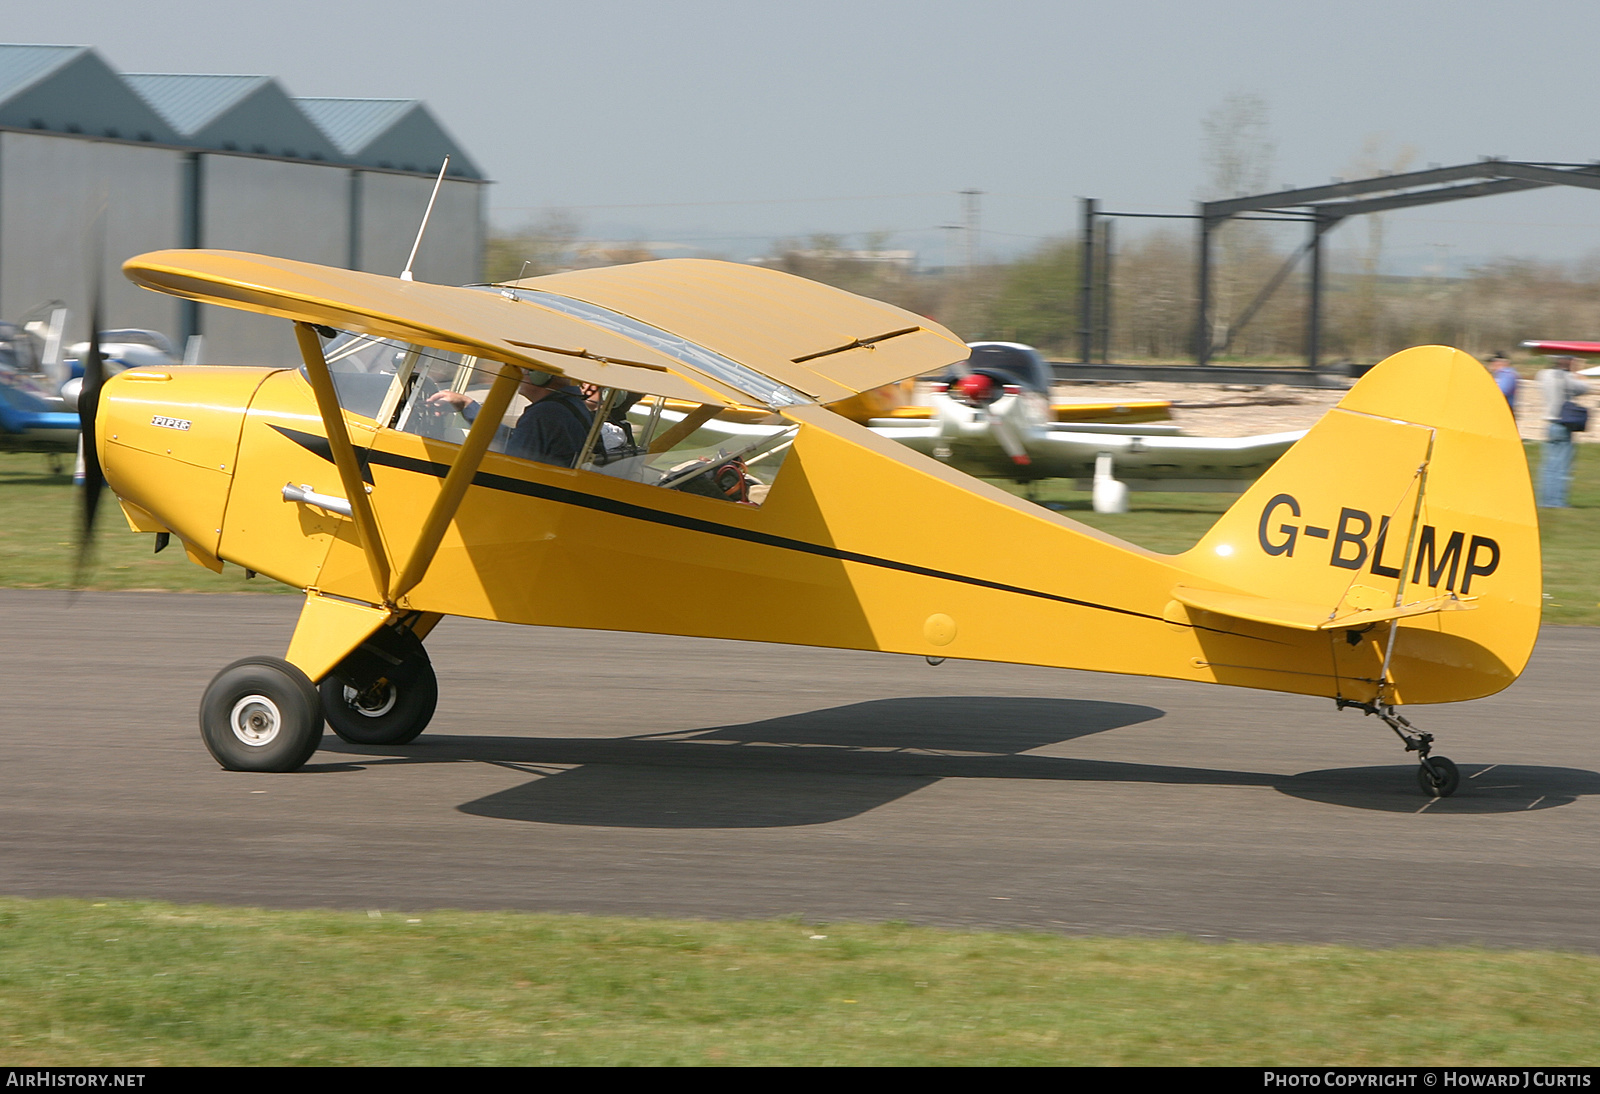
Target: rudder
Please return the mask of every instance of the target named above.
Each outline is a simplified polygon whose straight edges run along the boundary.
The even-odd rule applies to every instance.
[[[1336,672],[1354,698],[1368,698],[1381,677],[1383,701],[1419,703],[1461,700],[1494,693],[1509,685],[1524,668],[1536,637],[1541,607],[1541,565],[1537,518],[1525,455],[1510,409],[1485,368],[1471,356],[1448,347],[1428,346],[1403,351],[1376,365],[1313,429],[1252,486],[1195,547],[1178,558],[1195,583],[1178,595],[1189,608],[1300,629],[1327,630]]]

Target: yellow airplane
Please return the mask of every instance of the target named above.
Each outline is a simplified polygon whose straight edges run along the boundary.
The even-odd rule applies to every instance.
[[[1326,697],[1381,718],[1420,758],[1421,788],[1438,797],[1455,791],[1458,772],[1395,707],[1484,697],[1508,686],[1527,664],[1541,610],[1539,540],[1526,463],[1508,408],[1483,367],[1466,354],[1437,345],[1404,351],[1372,370],[1187,552],[1170,557],[1134,546],[1004,492],[880,436],[829,406],[963,359],[967,348],[945,328],[894,307],[760,267],[680,259],[565,273],[482,288],[446,287],[268,257],[221,251],[162,251],[130,259],[124,273],[143,287],[292,321],[304,368],[186,367],[129,370],[105,381],[85,420],[105,475],[134,530],[181,540],[191,560],[219,571],[224,559],[305,591],[304,607],[285,657],[252,657],[222,669],[201,700],[202,739],[225,769],[294,771],[317,750],[326,720],[347,741],[391,745],[410,741],[427,726],[438,692],[423,640],[446,614],[528,624],[778,642],[1148,675]],[[748,431],[711,452],[687,447],[700,425],[722,415]],[[537,431],[578,435],[577,452],[527,446]],[[594,385],[592,413],[572,396],[569,380]],[[667,402],[695,410],[664,418]]]

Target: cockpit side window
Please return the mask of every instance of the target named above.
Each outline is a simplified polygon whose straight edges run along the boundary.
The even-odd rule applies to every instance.
[[[799,428],[765,410],[702,405],[590,386],[587,395],[596,417],[579,462],[578,467],[667,489],[757,506],[763,502]]]
[[[457,407],[441,400],[441,393],[463,393],[482,400],[500,367],[497,363],[487,362],[480,366],[478,358],[412,345],[408,359],[399,372],[400,380],[391,396],[385,423],[398,430],[456,444],[464,442],[470,424],[457,411]]]

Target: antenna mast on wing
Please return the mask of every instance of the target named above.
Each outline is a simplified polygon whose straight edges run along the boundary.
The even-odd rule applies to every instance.
[[[405,268],[399,278],[404,281],[414,281],[412,268],[448,166],[450,157],[446,155],[441,167]]]

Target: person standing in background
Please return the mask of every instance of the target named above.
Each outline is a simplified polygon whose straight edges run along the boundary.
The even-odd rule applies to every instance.
[[[1589,383],[1573,374],[1581,363],[1576,357],[1558,356],[1553,359],[1552,367],[1541,371],[1537,378],[1543,402],[1544,416],[1547,427],[1547,439],[1543,446],[1537,493],[1537,505],[1544,508],[1566,508],[1568,503],[1573,455],[1573,435],[1575,428],[1563,421],[1563,410],[1572,399],[1588,391]]]
[[[1516,371],[1504,354],[1496,351],[1487,362],[1489,370],[1501,392],[1505,397],[1515,418],[1516,406],[1516,395],[1519,377]]]

